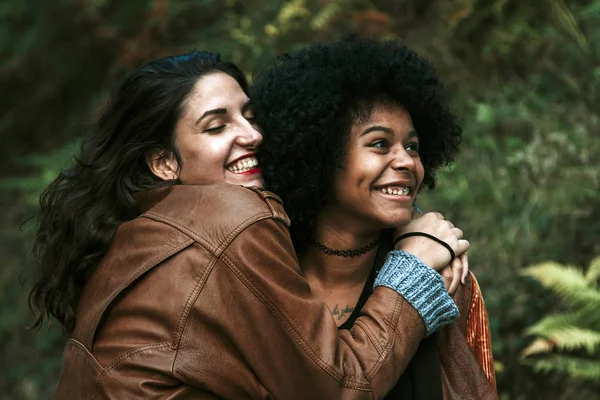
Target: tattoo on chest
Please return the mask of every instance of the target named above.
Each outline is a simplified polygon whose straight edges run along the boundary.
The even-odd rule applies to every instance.
[[[331,312],[333,316],[337,316],[337,320],[341,320],[346,316],[351,313],[354,309],[354,307],[349,307],[351,306],[347,305],[344,307],[346,308],[340,309],[337,303],[332,310]]]

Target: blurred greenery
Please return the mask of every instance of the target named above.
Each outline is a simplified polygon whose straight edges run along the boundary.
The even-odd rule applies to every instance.
[[[548,315],[528,328],[526,333],[537,337],[521,354],[528,359],[524,361],[538,371],[557,371],[565,373],[576,379],[586,379],[600,383],[600,305],[600,289],[598,282],[600,275],[600,257],[596,257],[591,263],[588,270],[585,274],[578,268],[553,262],[547,262],[528,267],[523,271],[523,275],[531,277],[556,294],[565,306],[563,313]],[[542,357],[531,357],[536,355],[545,355]]]
[[[556,298],[531,278],[521,276],[522,267],[550,260],[563,264],[587,265],[600,250],[600,140],[600,0],[268,0],[129,0],[5,0],[0,5],[0,135],[0,252],[4,267],[0,273],[0,338],[3,363],[0,376],[0,397],[27,399],[49,398],[59,373],[63,338],[56,324],[37,333],[26,328],[33,320],[27,305],[27,294],[33,221],[20,224],[35,213],[39,192],[70,159],[83,132],[105,100],[108,91],[127,73],[147,60],[196,48],[222,52],[223,57],[240,65],[250,76],[279,54],[295,50],[315,40],[335,38],[351,33],[381,38],[397,38],[433,60],[451,94],[454,105],[463,120],[465,132],[461,153],[454,166],[442,172],[437,190],[422,194],[421,208],[440,211],[463,228],[471,242],[470,263],[482,287],[490,317],[501,399],[593,399],[600,391],[597,383],[572,379],[567,375],[554,372],[539,373],[521,362],[520,353],[533,341],[525,329],[547,315],[561,310]]]

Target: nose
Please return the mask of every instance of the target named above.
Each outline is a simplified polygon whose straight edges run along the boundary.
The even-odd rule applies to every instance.
[[[244,118],[239,128],[238,133],[236,139],[237,144],[243,147],[254,149],[257,149],[260,145],[262,141],[262,135],[255,127],[252,123]]]
[[[409,153],[403,146],[399,146],[389,153],[392,157],[390,163],[391,167],[395,170],[403,171],[410,171],[415,169],[416,164],[416,160],[414,156]]]

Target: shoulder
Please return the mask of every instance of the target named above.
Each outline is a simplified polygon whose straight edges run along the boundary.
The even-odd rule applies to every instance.
[[[283,208],[283,204],[279,197],[272,193],[257,187],[247,187],[225,184],[215,185],[176,185],[167,189],[163,189],[159,192],[149,194],[145,202],[152,204],[141,216],[165,223],[191,236],[196,239],[203,238],[214,244],[223,244],[247,227],[260,220],[269,219],[277,220],[288,227],[290,222]]]

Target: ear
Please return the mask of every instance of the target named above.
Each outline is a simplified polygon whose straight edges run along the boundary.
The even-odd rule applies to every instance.
[[[174,180],[179,178],[179,166],[175,157],[171,151],[164,151],[162,152],[146,152],[146,162],[151,172],[157,177],[163,180]]]

